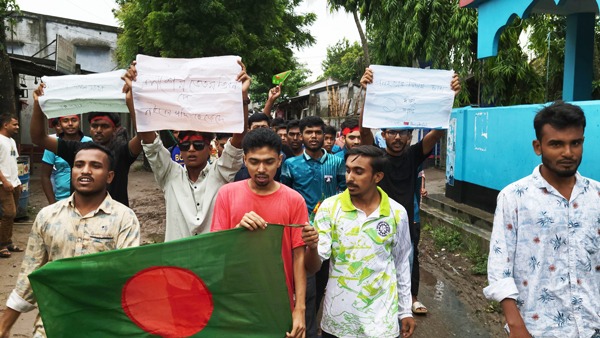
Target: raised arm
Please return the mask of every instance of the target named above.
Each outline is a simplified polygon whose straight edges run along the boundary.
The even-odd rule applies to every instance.
[[[359,119],[359,124],[361,139],[361,145],[374,145],[374,138],[370,128],[363,127],[363,123],[364,109],[365,102],[363,99],[363,102]],[[360,81],[362,87],[365,91],[365,95],[366,93],[367,85],[373,82],[373,73],[370,68],[366,68],[364,73]]]
[[[136,117],[134,105],[133,101],[132,88],[132,82],[136,80],[137,76],[136,63],[137,62],[133,61],[130,66],[127,72],[122,78],[125,82],[123,90],[126,94],[126,103],[131,116],[131,120],[135,128],[136,126]],[[139,154],[142,150],[141,143],[148,144],[152,144],[157,136],[155,132],[136,132],[136,136],[130,140],[129,145],[130,152],[134,155]],[[138,148],[138,143],[139,145],[139,151]]]
[[[47,133],[46,126],[46,119],[39,104],[39,97],[44,95],[45,84],[42,83],[33,93],[34,100],[33,111],[30,124],[30,134],[33,143],[56,154],[58,149],[58,138],[50,137]]]
[[[232,146],[241,150],[242,146],[242,141],[247,131],[248,127],[248,106],[249,100],[248,91],[251,83],[251,79],[246,72],[246,68],[244,64],[240,61],[237,62],[242,67],[242,71],[238,75],[236,80],[242,82],[242,99],[244,100],[243,105],[243,111],[244,125],[243,132],[234,134],[230,141]]]
[[[429,154],[432,150],[435,145],[441,138],[444,134],[446,130],[433,130],[426,134],[423,138],[423,154]],[[451,81],[451,88],[455,93],[455,97],[457,96],[461,89],[460,81],[457,74],[455,73]]]
[[[268,93],[268,98],[265,104],[265,106],[263,110],[263,113],[269,116],[271,116],[272,111],[272,107],[277,99],[280,97],[281,93],[281,85],[278,85],[278,86],[271,88]]]

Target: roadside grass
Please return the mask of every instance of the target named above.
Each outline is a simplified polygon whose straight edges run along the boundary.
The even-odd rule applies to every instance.
[[[488,254],[483,254],[479,244],[474,240],[466,238],[458,231],[445,226],[432,226],[429,224],[425,224],[423,230],[429,233],[434,242],[434,246],[439,250],[443,249],[453,253],[458,252],[467,257],[472,265],[470,269],[471,273],[477,275],[483,275],[487,274],[487,266]]]

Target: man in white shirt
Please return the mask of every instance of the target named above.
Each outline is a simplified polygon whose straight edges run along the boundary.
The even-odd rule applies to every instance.
[[[18,170],[17,161],[18,153],[16,144],[13,137],[17,135],[19,130],[19,123],[16,117],[9,114],[3,114],[0,119],[0,202],[2,205],[2,216],[0,224],[0,258],[11,258],[11,252],[20,252],[24,250],[12,243],[12,234],[14,219],[16,215],[18,203],[22,187],[21,183],[18,177]]]

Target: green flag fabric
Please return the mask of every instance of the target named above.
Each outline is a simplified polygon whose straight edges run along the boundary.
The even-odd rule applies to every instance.
[[[274,75],[272,79],[273,84],[279,85],[280,84],[284,82],[291,73],[293,71],[289,70],[275,75]]]
[[[69,337],[246,337],[254,338],[283,337],[292,327],[291,312],[281,255],[283,226],[270,226],[266,230],[251,232],[241,228],[206,234],[176,241],[100,253],[50,262],[29,276],[37,301],[48,338]]]

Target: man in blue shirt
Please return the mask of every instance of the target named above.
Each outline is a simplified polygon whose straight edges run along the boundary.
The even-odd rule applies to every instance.
[[[298,156],[287,159],[282,166],[280,181],[300,193],[306,201],[310,219],[312,219],[321,201],[345,190],[346,186],[345,179],[345,163],[344,159],[328,153],[323,149],[325,124],[321,118],[316,116],[309,116],[302,119],[299,124],[299,128],[304,146],[304,151]],[[316,315],[328,278],[328,264],[324,261],[321,270],[317,273],[318,281],[315,280],[315,275],[307,276],[306,307],[306,318],[307,338],[316,337],[317,331]]]
[[[340,151],[335,153],[336,155],[343,159],[345,158],[346,151],[353,148],[353,147],[361,145],[361,137],[358,119],[354,117],[350,117],[345,120],[340,126],[341,130],[341,136],[344,141],[344,146]]]

